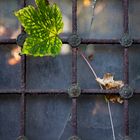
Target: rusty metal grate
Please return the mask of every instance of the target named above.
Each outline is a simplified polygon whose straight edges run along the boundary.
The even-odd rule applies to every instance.
[[[20,122],[20,136],[25,136],[25,132],[26,112],[26,94],[35,95],[43,94],[41,95],[52,94],[67,94],[68,92],[67,90],[59,89],[54,89],[42,91],[43,90],[26,90],[26,56],[22,56],[21,63],[21,86],[20,90],[0,90],[0,95],[4,94],[8,94],[12,95],[17,94],[21,94],[21,110],[20,117],[21,115]],[[129,85],[129,66],[128,51],[129,47],[128,46],[132,45],[132,40],[134,45],[135,44],[140,44],[140,39],[136,39],[130,40],[132,38],[127,38],[127,36],[124,36],[124,39],[120,41],[121,40],[107,39],[87,39],[81,38],[81,44],[120,44],[123,48],[124,46],[124,50],[123,57],[124,55],[123,62],[123,69],[124,81],[126,85]],[[72,122],[73,136],[77,136],[78,135],[77,130],[77,97],[73,97],[75,98],[72,98]],[[102,95],[109,94],[119,94],[119,90],[112,90],[92,89],[81,89],[81,94],[92,95],[98,94]],[[128,34],[129,36],[128,17],[128,7],[129,5],[128,0],[122,0],[123,8],[123,29],[124,35]],[[72,47],[72,79],[71,81],[72,85],[77,83],[77,48]],[[124,104],[124,134],[126,137],[129,136],[129,112],[128,114],[129,109],[128,106],[129,104],[127,99],[125,99]],[[72,0],[72,32],[73,34],[77,34],[77,0]],[[16,39],[3,39],[5,40],[0,40],[0,44],[16,44]],[[71,44],[69,42],[69,38],[62,38],[63,43],[67,44]],[[134,90],[134,94],[136,94],[140,95],[140,90]],[[22,5],[22,7],[26,6],[26,0],[23,0],[21,7]],[[24,29],[22,28],[21,32],[24,32]]]

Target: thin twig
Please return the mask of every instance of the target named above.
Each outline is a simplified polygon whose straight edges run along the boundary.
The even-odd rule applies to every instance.
[[[97,0],[93,0],[92,5],[92,16],[90,26],[90,28],[89,33],[90,31],[89,35],[90,35],[92,26],[94,20],[95,12],[94,14],[96,5]]]
[[[92,73],[94,76],[96,80],[98,77],[95,71],[90,64],[87,59],[81,51],[79,51],[80,54],[87,64],[92,72]],[[99,83],[100,88],[103,89],[102,85]]]
[[[58,138],[58,140],[60,140],[64,132],[68,122],[70,120],[71,114],[71,110],[68,114],[68,115],[65,122],[62,130]]]
[[[113,140],[116,140],[114,128],[114,126],[113,122],[111,109],[109,100],[107,100],[108,109],[109,113],[111,126],[112,130]],[[79,52],[80,54],[87,64],[92,72],[96,80],[98,77],[95,71],[87,59],[81,51],[79,49]],[[99,83],[101,89],[103,89],[102,85]]]
[[[112,126],[112,131],[113,139],[116,140],[114,127],[112,116],[111,107],[110,108],[110,103],[107,99],[108,109],[110,118],[111,128]]]

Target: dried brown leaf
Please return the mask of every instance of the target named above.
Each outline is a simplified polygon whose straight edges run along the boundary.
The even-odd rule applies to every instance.
[[[104,74],[104,75],[103,79],[99,78],[96,79],[97,82],[102,85],[105,89],[109,90],[110,89],[119,89],[124,86],[124,85],[123,81],[118,80],[120,81],[115,81],[113,75],[111,73],[108,73]],[[114,103],[116,102],[121,103],[123,103],[123,100],[120,96],[116,95],[107,95],[106,98],[110,101]]]
[[[112,78],[114,78],[112,74],[108,73],[106,75],[105,73],[103,79],[99,78],[96,79],[96,81],[100,84],[106,89],[118,89],[124,86],[124,85],[123,81],[116,81]]]
[[[111,101],[113,103],[118,103],[122,104],[124,101],[120,96],[116,95],[107,95],[105,96],[107,100]]]

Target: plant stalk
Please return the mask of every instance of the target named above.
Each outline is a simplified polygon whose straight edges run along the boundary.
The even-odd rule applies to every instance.
[[[111,109],[109,100],[106,100],[108,108],[110,120],[112,130],[113,140],[116,140],[115,133],[114,126],[113,122]],[[96,80],[98,77],[95,71],[87,59],[83,53],[79,50],[79,52],[82,57],[89,67],[91,71],[95,78]],[[100,88],[103,89],[102,85],[99,83]]]

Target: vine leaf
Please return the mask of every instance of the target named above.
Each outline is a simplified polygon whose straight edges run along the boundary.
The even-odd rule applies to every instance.
[[[56,4],[50,5],[47,2],[46,4],[46,0],[35,0],[37,6],[36,8],[30,5],[29,6],[19,10],[15,12],[15,15],[21,23],[25,30],[25,31],[28,35],[23,45],[22,54],[24,54],[36,56],[55,56],[59,54],[61,50],[62,42],[60,38],[58,36],[62,31],[63,27],[62,14],[59,8]]]
[[[115,81],[113,75],[109,73],[108,73],[104,74],[104,75],[103,79],[99,78],[96,78],[96,81],[100,84],[106,89],[119,89],[124,86],[124,85],[123,81]],[[116,102],[121,103],[123,103],[123,100],[120,96],[116,95],[106,95],[106,98],[110,101],[114,103]]]

